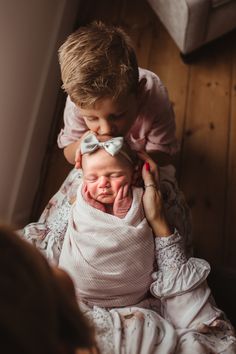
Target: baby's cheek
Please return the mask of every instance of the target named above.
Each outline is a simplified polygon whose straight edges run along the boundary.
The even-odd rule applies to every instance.
[[[89,182],[87,185],[87,189],[91,196],[91,197],[95,198],[97,194],[97,184],[93,183],[90,184]]]
[[[126,179],[122,178],[121,179],[117,179],[113,181],[113,189],[116,193],[117,194],[118,190],[119,192],[120,187],[126,184],[127,183]]]

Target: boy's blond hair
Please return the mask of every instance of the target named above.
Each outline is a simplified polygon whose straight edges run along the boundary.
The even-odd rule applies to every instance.
[[[116,99],[120,97],[137,91],[139,77],[137,59],[130,39],[127,35],[121,28],[99,22],[94,22],[91,24],[80,28],[69,36],[59,50],[59,60],[64,90],[67,92],[73,102],[77,105],[83,107],[93,106],[97,100],[106,97],[110,97]]]

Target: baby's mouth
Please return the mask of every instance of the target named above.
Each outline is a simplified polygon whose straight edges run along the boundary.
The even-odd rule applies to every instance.
[[[99,193],[98,197],[104,196],[108,196],[113,194],[112,193],[108,191],[104,190],[106,191],[101,191],[103,192]]]

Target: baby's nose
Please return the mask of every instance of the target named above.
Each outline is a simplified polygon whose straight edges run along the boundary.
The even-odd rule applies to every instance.
[[[108,177],[104,176],[101,176],[99,180],[99,187],[101,188],[108,187],[110,184]]]

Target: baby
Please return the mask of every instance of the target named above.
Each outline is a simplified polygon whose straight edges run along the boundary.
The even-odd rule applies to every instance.
[[[81,150],[83,157],[82,165],[83,171],[83,185],[82,194],[85,200],[92,206],[103,211],[121,218],[124,218],[131,205],[132,201],[132,191],[130,187],[132,182],[134,167],[134,163],[135,157],[133,152],[123,143],[124,139],[121,137],[117,137],[106,141],[107,137],[99,137],[105,141],[103,142],[99,142],[94,134],[90,134],[83,140]],[[92,153],[96,150],[96,154]]]
[[[104,142],[98,141],[94,134],[90,134],[85,137],[81,145],[83,178],[83,182],[78,189],[76,201],[73,205],[59,263],[59,266],[67,270],[73,278],[80,299],[92,306],[96,305],[102,307],[122,307],[136,304],[147,297],[152,280],[151,275],[153,271],[154,257],[154,243],[152,232],[144,215],[142,204],[142,198],[143,192],[142,188],[132,186],[135,168],[131,153],[123,141],[123,137],[116,137]]]

